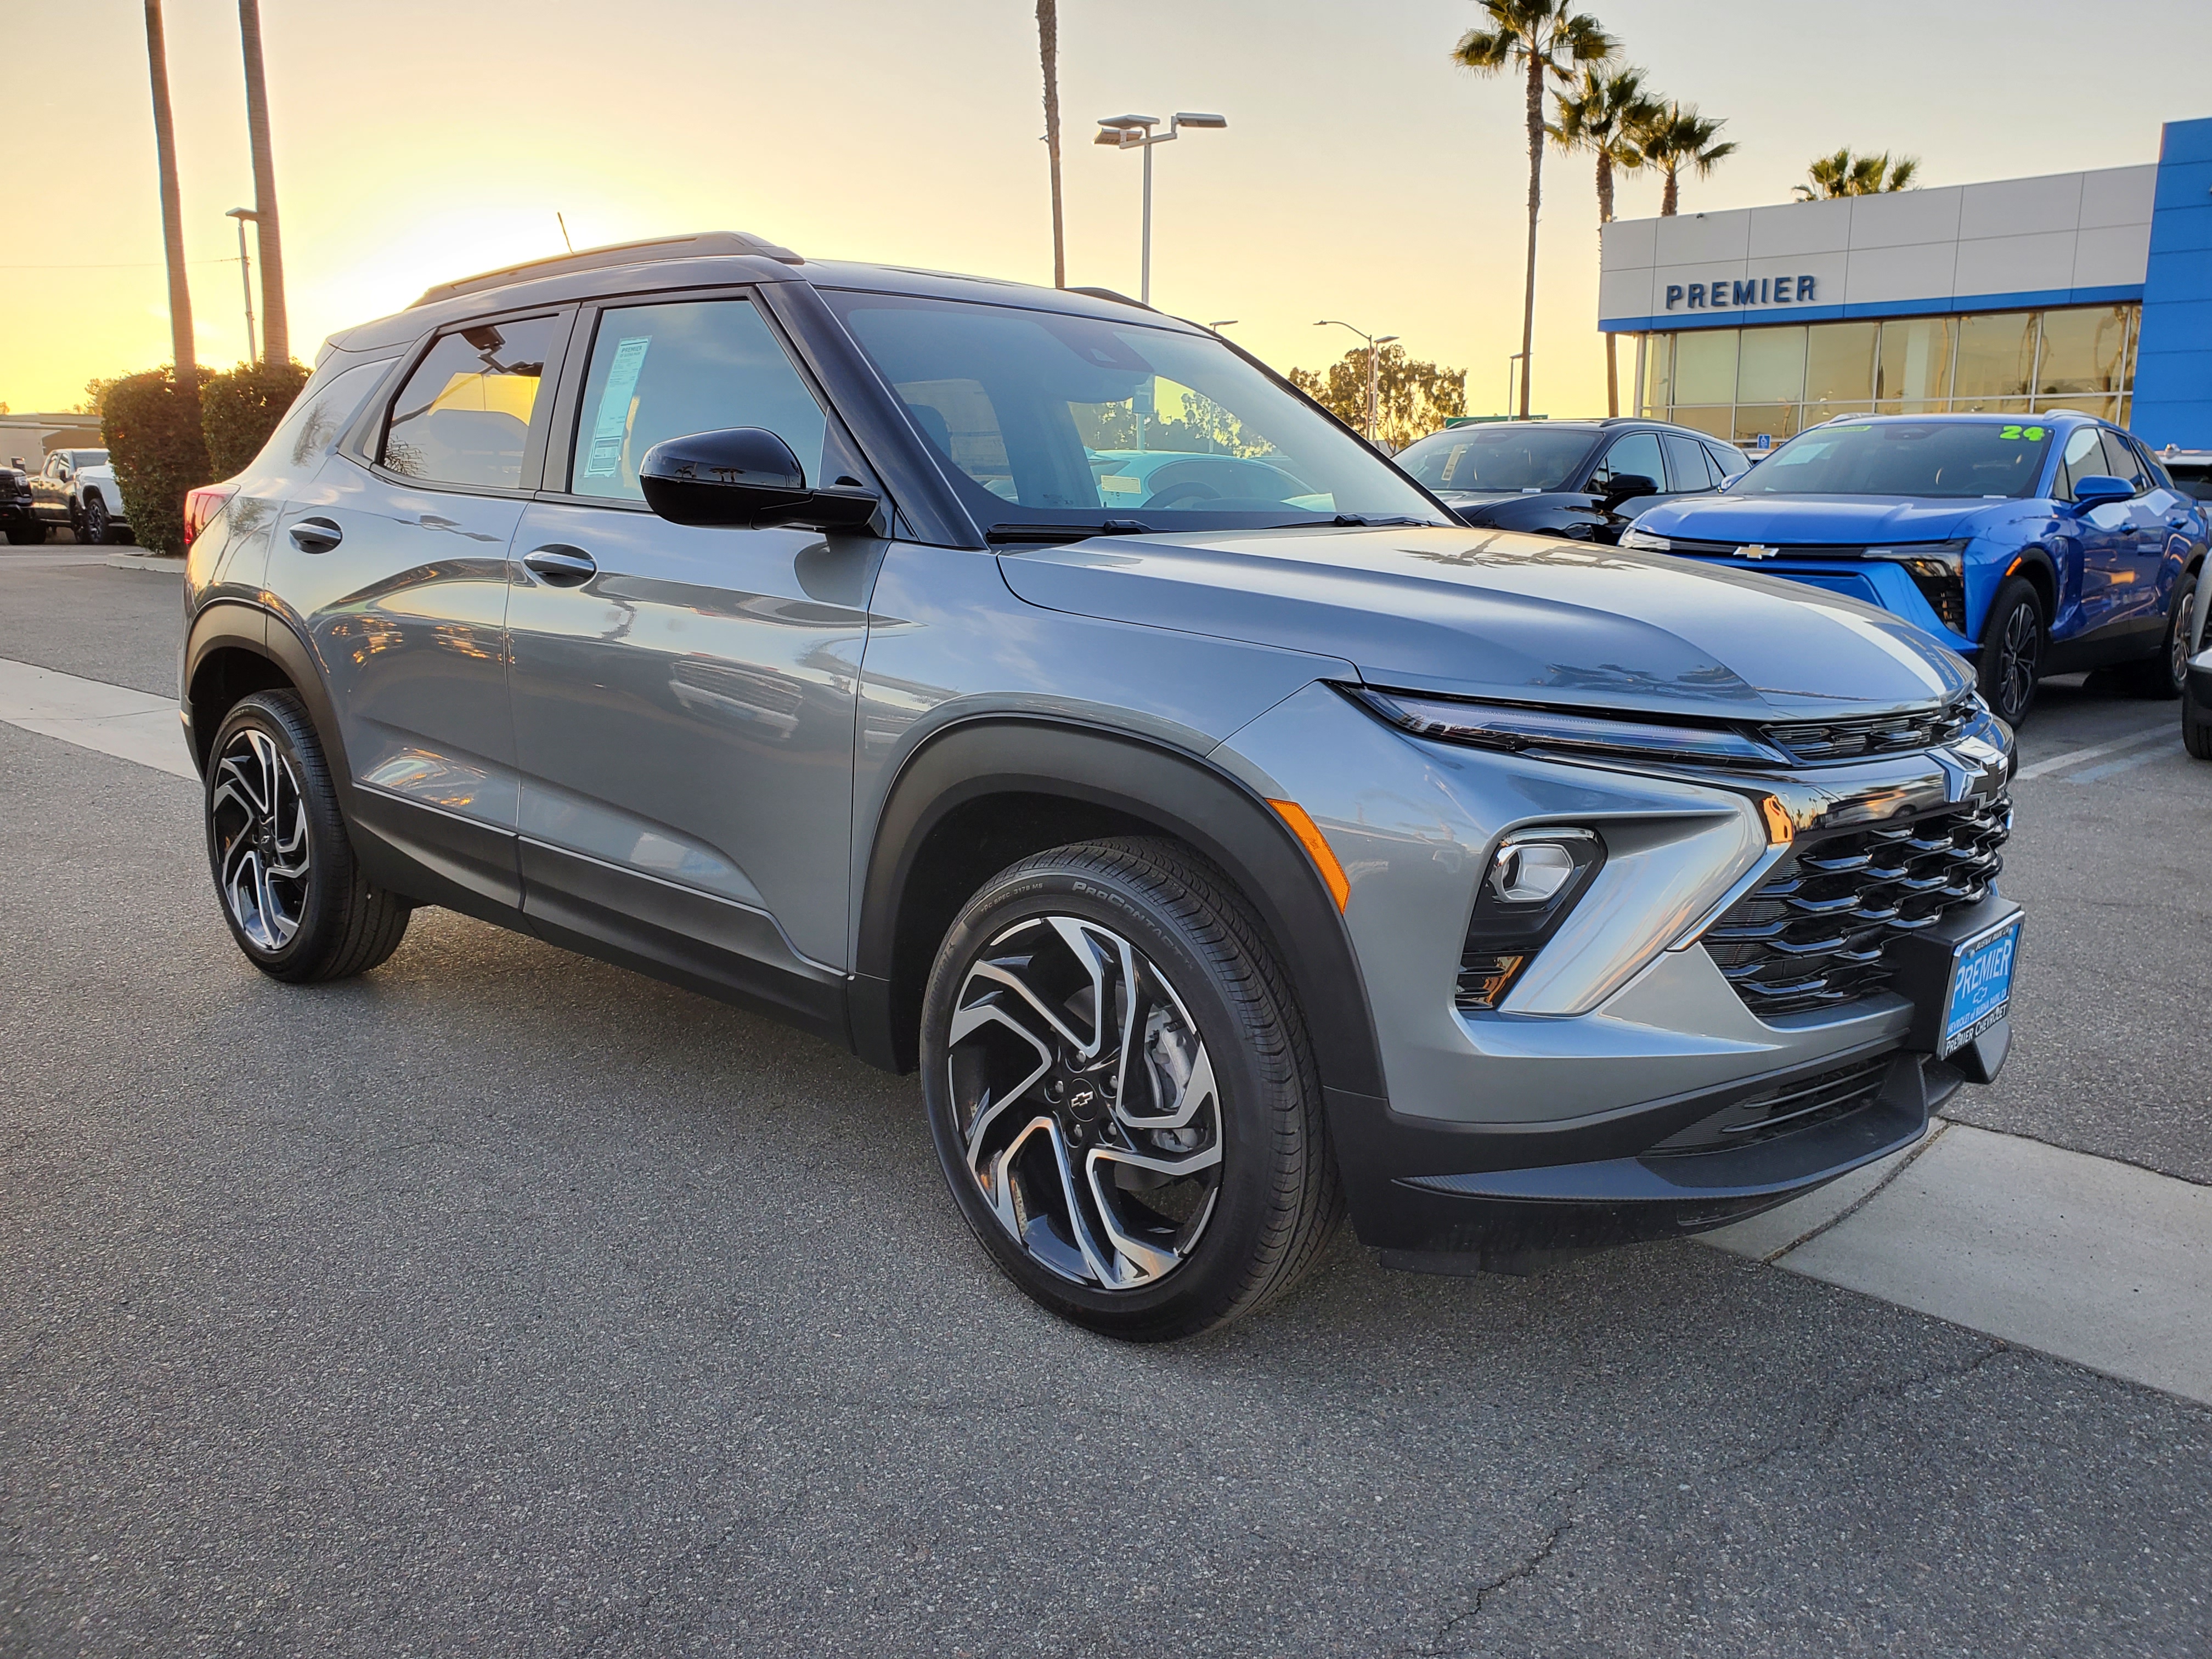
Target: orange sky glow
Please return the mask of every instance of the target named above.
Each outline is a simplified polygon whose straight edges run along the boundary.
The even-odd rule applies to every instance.
[[[1051,247],[1033,3],[1027,0],[821,0],[807,8],[706,0],[495,4],[459,0],[262,0],[295,355],[309,359],[326,333],[403,307],[431,282],[561,251],[558,210],[579,247],[702,228],[750,228],[817,256],[870,259],[1049,283]],[[1468,373],[1472,410],[1503,406],[1507,355],[1518,347],[1526,173],[1518,89],[1455,67],[1448,51],[1480,13],[1468,0],[1404,0],[1390,6],[1304,0],[1060,0],[1070,282],[1136,291],[1139,161],[1090,143],[1097,117],[1218,109],[1231,124],[1156,151],[1154,302],[1202,323],[1236,318],[1231,334],[1279,368],[1328,362],[1352,341],[1312,321],[1340,317]],[[2160,121],[2212,113],[2212,95],[2130,66],[2212,59],[2212,8],[2110,0],[2090,15],[2055,0],[1885,0],[1722,7],[1678,0],[1592,0],[1656,87],[1726,118],[1743,152],[1684,190],[1686,211],[1785,200],[1811,156],[1844,144],[1920,155],[1927,185],[2154,161]],[[22,210],[0,235],[0,398],[18,411],[71,407],[88,379],[149,368],[169,356],[158,200],[139,0],[81,0],[64,8],[73,58],[101,66],[97,98],[82,75],[12,83],[0,130]],[[225,367],[246,353],[231,207],[252,204],[234,3],[168,0],[167,27],[199,355]],[[1596,216],[1588,161],[1548,155],[1534,401],[1555,414],[1603,412],[1603,349],[1595,328]],[[2085,74],[2072,47],[2087,33],[2125,46],[2110,70]],[[1656,180],[1631,176],[1620,189],[1623,217],[1656,212]],[[3,0],[11,34],[28,28],[28,0]]]

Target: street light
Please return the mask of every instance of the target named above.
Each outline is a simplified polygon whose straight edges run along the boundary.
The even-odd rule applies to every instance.
[[[1102,118],[1094,143],[1120,149],[1141,149],[1143,153],[1143,210],[1139,301],[1149,306],[1152,235],[1152,146],[1175,140],[1182,129],[1223,129],[1228,125],[1225,117],[1215,113],[1178,112],[1169,118],[1165,132],[1154,132],[1160,118],[1133,114]]]
[[[1343,326],[1368,343],[1369,357],[1366,436],[1370,444],[1375,441],[1378,398],[1378,354],[1380,345],[1397,341],[1401,337],[1394,335],[1371,336],[1347,323],[1334,319],[1321,319],[1314,326]]]
[[[248,349],[247,358],[249,364],[258,362],[258,355],[255,339],[255,320],[253,309],[250,264],[246,240],[246,225],[248,221],[259,222],[256,210],[235,207],[225,215],[236,220]]]

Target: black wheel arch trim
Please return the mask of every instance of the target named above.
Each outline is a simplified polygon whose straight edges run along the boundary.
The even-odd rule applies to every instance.
[[[1325,1087],[1379,1099],[1385,1092],[1379,1045],[1350,934],[1310,858],[1262,798],[1221,769],[1194,756],[1119,730],[1074,720],[1025,714],[980,714],[957,721],[929,737],[900,767],[877,818],[861,890],[852,1013],[855,1049],[872,1063],[894,1072],[913,1069],[919,1026],[906,1030],[905,1004],[919,1014],[920,987],[898,981],[901,915],[916,861],[934,829],[969,802],[999,794],[1054,797],[1144,821],[1194,847],[1230,876],[1266,926],[1291,979]]]

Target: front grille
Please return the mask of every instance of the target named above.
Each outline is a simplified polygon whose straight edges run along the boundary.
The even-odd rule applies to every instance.
[[[2001,850],[2011,828],[2009,799],[2001,796],[1935,809],[1909,820],[1815,834],[1802,838],[1768,878],[1732,906],[1705,936],[1704,945],[1751,1012],[1760,1018],[1829,1006],[1869,994],[1887,983],[1893,970],[1883,954],[1890,940],[1934,925],[1949,911],[1984,899],[2002,867]]]
[[[1857,560],[1864,556],[1866,543],[1835,544],[1786,544],[1700,539],[1668,536],[1669,551],[1679,555],[1737,556],[1745,545],[1761,545],[1770,549],[1773,557]],[[1754,565],[1761,560],[1754,558],[1746,562]]]
[[[1751,1145],[1832,1121],[1869,1103],[1881,1092],[1895,1056],[1885,1054],[1762,1090],[1685,1128],[1650,1150],[1656,1155],[1703,1152]]]
[[[1931,748],[1954,740],[1974,717],[1972,703],[1960,702],[1943,708],[1900,715],[1862,717],[1821,722],[1792,723],[1767,726],[1763,733],[1803,763],[1823,763]]]

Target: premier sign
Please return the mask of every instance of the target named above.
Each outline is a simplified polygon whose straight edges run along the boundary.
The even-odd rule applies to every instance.
[[[1801,304],[1814,301],[1817,279],[1809,274],[1747,280],[1725,280],[1667,285],[1664,290],[1665,309],[1725,309],[1785,304]]]

